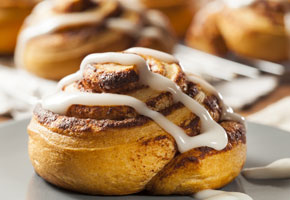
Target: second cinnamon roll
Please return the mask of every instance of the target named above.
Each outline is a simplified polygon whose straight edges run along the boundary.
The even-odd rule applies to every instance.
[[[148,47],[168,52],[172,50],[175,41],[166,18],[161,14],[156,11],[147,11],[134,5],[130,5],[125,1],[103,0],[78,0],[74,1],[70,0],[60,1],[48,0],[39,4],[27,19],[18,38],[16,53],[16,64],[20,67],[24,68],[30,72],[42,77],[50,79],[59,79],[67,75],[76,71],[81,61],[87,54],[95,52],[120,51],[133,46],[141,46]]]

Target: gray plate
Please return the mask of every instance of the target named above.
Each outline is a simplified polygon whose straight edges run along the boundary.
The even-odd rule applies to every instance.
[[[152,200],[169,199],[179,199],[181,200],[192,199],[192,197],[186,196],[146,196],[141,194],[118,197],[90,196],[69,192],[55,187],[49,184],[35,174],[29,160],[27,152],[27,140],[26,127],[29,121],[26,120],[22,121],[10,122],[0,125],[0,199],[15,199],[19,200],[23,199],[30,200],[76,200],[80,199],[84,200],[101,199],[148,199]],[[290,157],[290,133],[270,127],[249,123],[247,136],[248,140],[248,155],[246,167],[251,167],[265,165],[273,161],[281,158]],[[259,181],[247,180],[240,175],[230,184],[222,189],[226,190],[243,192],[249,194],[254,200],[290,200],[290,179],[286,180],[275,180]]]

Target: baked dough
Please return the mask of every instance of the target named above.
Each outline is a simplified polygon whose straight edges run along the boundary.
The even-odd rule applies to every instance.
[[[131,106],[97,106],[74,105],[70,106],[65,114],[57,114],[45,109],[40,104],[36,107],[31,121],[28,127],[29,139],[29,153],[32,164],[37,174],[54,185],[70,190],[88,194],[115,195],[123,195],[135,193],[145,190],[152,194],[162,195],[177,194],[192,194],[201,190],[219,188],[229,183],[240,173],[246,158],[246,129],[242,123],[232,120],[222,120],[222,104],[216,96],[203,88],[199,83],[188,81],[186,77],[178,63],[169,63],[161,60],[157,57],[147,56],[140,54],[148,63],[152,71],[168,78],[175,82],[183,91],[202,105],[210,113],[211,117],[225,129],[228,136],[228,145],[222,150],[218,151],[208,147],[201,147],[192,149],[184,153],[180,153],[172,136],[164,130],[154,121],[137,113]],[[148,107],[163,114],[169,120],[183,129],[188,136],[194,137],[202,133],[200,119],[180,102],[174,102],[171,92],[154,90],[138,82],[140,74],[135,65],[123,65],[116,63],[95,63],[88,66],[84,69],[82,79],[63,87],[64,92],[78,91],[92,93],[110,93],[125,94],[145,102]]]

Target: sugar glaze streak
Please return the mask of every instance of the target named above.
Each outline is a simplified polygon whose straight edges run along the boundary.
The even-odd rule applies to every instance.
[[[251,197],[246,194],[237,192],[230,192],[218,190],[214,190],[208,189],[209,190],[204,190],[197,193],[193,196],[195,198],[199,200],[253,200]]]
[[[88,55],[81,64],[80,70],[74,74],[68,76],[61,80],[58,86],[59,92],[43,100],[42,104],[43,108],[59,114],[64,114],[71,105],[80,104],[89,106],[98,105],[125,105],[133,107],[137,112],[152,119],[162,128],[174,137],[178,146],[180,152],[185,152],[193,148],[204,146],[208,146],[217,150],[221,150],[225,148],[228,142],[227,134],[223,128],[216,122],[212,118],[207,110],[195,100],[187,95],[180,89],[178,85],[169,79],[159,74],[151,72],[144,58],[136,54],[141,54],[159,58],[165,62],[173,63],[178,61],[174,57],[168,54],[154,50],[143,48],[131,48],[126,51],[126,53],[105,53]],[[79,92],[75,93],[69,92],[62,92],[63,87],[68,85],[82,78],[85,67],[95,63],[118,63],[124,65],[136,65],[140,74],[139,79],[140,83],[146,85],[155,90],[160,91],[168,91],[172,93],[175,102],[181,102],[190,110],[200,118],[202,127],[201,128],[202,134],[194,137],[190,137],[179,127],[157,112],[149,109],[144,103],[137,99],[126,95],[103,93],[99,94],[85,93]]]
[[[202,88],[208,92],[213,93],[218,99],[221,105],[222,109],[222,115],[221,119],[224,120],[232,120],[237,121],[243,124],[245,124],[245,118],[233,112],[232,108],[228,106],[224,103],[222,95],[211,85],[206,81],[201,78],[200,77],[193,74],[185,71],[188,80],[194,83],[197,83],[202,86]]]
[[[260,167],[247,168],[243,169],[242,173],[243,175],[244,176],[249,179],[279,179],[290,178],[290,158],[285,158],[273,162],[270,164],[266,166]]]

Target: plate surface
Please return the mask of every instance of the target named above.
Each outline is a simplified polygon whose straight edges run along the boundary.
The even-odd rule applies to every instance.
[[[59,189],[49,184],[35,174],[29,160],[27,150],[27,138],[26,127],[29,120],[18,121],[10,122],[0,125],[0,199],[52,200],[76,200],[80,199],[84,200],[107,199],[119,199],[123,200],[128,199],[137,200],[146,199],[150,200],[171,199],[189,200],[194,198],[187,196],[150,196],[134,195],[118,197],[105,196],[91,196],[74,193]],[[290,133],[270,127],[256,124],[249,123],[247,136],[248,144],[248,155],[246,167],[263,166],[281,158],[290,157]],[[254,200],[290,200],[290,179],[280,180],[271,180],[261,181],[247,180],[240,175],[230,184],[222,189],[226,190],[242,192],[249,194]]]

